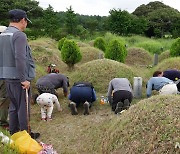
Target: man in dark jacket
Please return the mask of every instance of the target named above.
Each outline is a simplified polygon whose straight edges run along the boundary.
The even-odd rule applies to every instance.
[[[96,95],[93,85],[88,82],[78,82],[74,83],[74,84],[70,90],[70,93],[68,98],[70,98],[68,99],[72,101],[70,103],[71,113],[72,115],[76,115],[78,114],[77,109],[77,107],[81,104],[83,104],[84,108],[84,115],[89,115],[89,109],[92,105],[93,103],[96,99]]]
[[[56,94],[54,95],[58,96],[56,92],[57,89],[59,88],[63,88],[63,92],[65,97],[66,97],[68,93],[69,81],[68,77],[65,76],[65,75],[57,73],[51,73],[49,74],[48,74],[44,76],[39,78],[36,83],[36,88],[37,86],[38,91],[41,95],[43,93],[47,93]]]

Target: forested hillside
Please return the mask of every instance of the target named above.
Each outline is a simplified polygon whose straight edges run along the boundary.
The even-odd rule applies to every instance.
[[[55,12],[52,6],[50,6],[44,10],[39,6],[39,2],[32,0],[0,0],[0,25],[8,25],[8,10],[18,8],[27,11],[28,16],[32,21],[33,23],[28,25],[28,29],[25,31],[30,39],[35,39],[39,37],[46,36],[54,38],[57,40],[61,39],[63,37],[76,37],[82,40],[94,38],[96,36],[102,36],[108,31],[109,31],[118,35],[122,35],[127,36],[135,34],[148,36],[149,37],[172,37],[176,38],[180,36],[180,12],[170,7],[165,5],[161,2],[155,1],[148,4],[139,6],[132,14],[124,10],[116,9],[109,10],[110,16],[95,16],[81,15],[74,12],[72,7],[67,8],[67,12]]]

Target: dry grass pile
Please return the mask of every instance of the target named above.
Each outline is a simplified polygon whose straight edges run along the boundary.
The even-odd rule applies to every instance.
[[[90,47],[90,45],[86,43],[82,42],[77,42],[77,45],[80,47]]]
[[[176,153],[180,152],[179,148],[175,149],[176,142],[180,143],[180,118],[179,120],[180,114],[179,110],[180,108],[180,96],[168,95],[170,96],[155,96],[148,99],[143,100],[136,104],[130,107],[130,109],[117,118],[112,119],[111,124],[108,129],[104,134],[102,145],[102,153],[143,153],[141,154],[148,153]]]
[[[88,81],[92,83],[97,91],[100,92],[106,92],[108,87],[109,81],[115,77],[124,77],[128,78],[131,82],[132,84],[133,78],[134,76],[138,76],[134,73],[132,68],[122,63],[117,62],[117,61],[106,59],[100,59],[98,60],[94,60],[81,65],[78,69],[70,75],[71,83],[71,84],[78,81]]]
[[[159,62],[163,61],[165,59],[170,58],[170,51],[164,51],[166,52],[162,52],[159,56]]]
[[[169,58],[164,60],[157,65],[153,70],[159,70],[163,71],[169,69],[176,69],[180,70],[180,57],[175,57],[173,58]]]
[[[104,55],[103,51],[100,50],[96,48],[92,47],[80,47],[80,50],[82,54],[82,59],[78,64],[78,65],[84,63],[94,60],[101,58],[105,57],[104,56]]]
[[[59,72],[64,72],[68,69],[67,68],[66,64],[62,62],[60,52],[57,48],[57,42],[49,38],[42,38],[34,41],[30,41],[30,43],[29,43],[32,49],[33,56],[35,60],[37,67],[36,72],[37,70],[37,75],[41,75],[46,73],[47,67],[50,63],[53,63],[57,65],[57,68],[61,71]],[[42,74],[38,73],[41,72],[42,72]]]
[[[141,48],[128,48],[128,54],[125,61],[125,64],[132,65],[137,65],[144,66],[151,65],[153,62],[153,58],[152,54],[151,54],[147,51]]]

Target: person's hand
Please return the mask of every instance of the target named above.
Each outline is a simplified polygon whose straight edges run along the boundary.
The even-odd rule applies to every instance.
[[[29,89],[30,85],[30,82],[26,80],[27,81],[21,82],[21,84],[23,89]]]

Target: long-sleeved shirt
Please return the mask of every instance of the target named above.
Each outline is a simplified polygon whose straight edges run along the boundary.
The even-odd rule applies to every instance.
[[[90,84],[86,82],[87,83],[83,82],[78,82],[77,84],[73,85],[73,86],[70,91],[70,93],[68,97],[68,99],[72,101],[77,103],[78,102],[86,102],[84,101],[92,102],[96,101],[96,94],[95,90]]]
[[[35,66],[32,56],[31,50],[27,42],[27,37],[25,33],[21,32],[18,28],[11,26],[9,26],[4,32],[0,34],[0,78],[5,79],[18,79],[22,82],[27,81],[25,80],[31,81],[35,76]]]
[[[163,77],[152,77],[148,80],[147,87],[147,92],[146,90],[147,97],[150,97],[152,93],[152,90],[157,90],[158,91],[165,85],[171,83],[173,83],[173,81],[167,78]]]
[[[107,96],[110,97],[112,95],[112,91],[115,92],[121,90],[125,90],[131,92],[132,92],[132,87],[128,79],[126,78],[115,78],[111,80],[109,84]]]
[[[57,89],[62,87],[63,88],[63,92],[66,93],[68,92],[68,82],[69,82],[67,77],[62,74],[56,73],[52,73],[48,74],[38,79],[36,85],[39,85],[47,87],[51,89]]]

